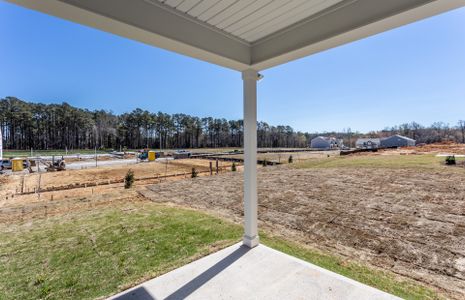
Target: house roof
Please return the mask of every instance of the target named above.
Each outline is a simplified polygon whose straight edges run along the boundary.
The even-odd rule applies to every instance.
[[[316,137],[311,140],[318,139],[322,139],[327,141],[334,140],[338,140],[334,137],[318,136]]]
[[[358,138],[356,141],[356,143],[365,143],[371,141],[371,142],[380,143],[380,138]]]
[[[397,134],[389,137],[384,138],[384,140],[396,137],[399,138],[411,141],[414,141],[415,143],[415,140],[408,137]]]
[[[7,0],[14,3],[82,24],[158,47],[166,49],[240,71],[248,69],[263,70],[302,57],[344,44],[465,5],[465,0],[277,0],[88,0]]]

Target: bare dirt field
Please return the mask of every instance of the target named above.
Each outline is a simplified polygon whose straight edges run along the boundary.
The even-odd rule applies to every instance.
[[[437,154],[441,153],[456,154],[465,155],[465,144],[458,144],[451,142],[441,142],[443,143],[425,144],[421,144],[417,146],[413,147],[403,147],[399,149],[388,149],[379,151],[380,154],[386,153],[390,153],[415,154]]]
[[[43,190],[69,186],[76,184],[106,184],[115,180],[122,180],[129,169],[133,170],[135,175],[136,179],[149,178],[159,176],[178,174],[182,176],[189,177],[194,167],[197,172],[204,172],[209,170],[209,161],[200,159],[187,159],[185,160],[171,160],[167,162],[159,162],[141,163],[128,166],[122,165],[101,167],[97,168],[78,170],[70,170],[59,172],[25,174],[0,177],[0,201],[0,208],[8,203],[7,202],[23,200],[27,201],[37,198],[37,195],[28,197],[16,195],[21,189],[25,192],[31,192],[40,187]],[[223,169],[231,166],[230,162],[219,162],[219,167]],[[212,166],[215,167],[215,162]]]
[[[15,224],[25,223],[54,216],[61,216],[65,215],[70,217],[79,218],[75,214],[79,212],[97,210],[100,208],[106,208],[115,206],[119,206],[136,201],[141,201],[144,199],[133,190],[124,190],[123,188],[113,189],[111,190],[108,189],[90,194],[91,193],[77,195],[72,193],[58,200],[50,201],[46,197],[42,197],[42,201],[27,201],[27,198],[15,203],[17,205],[6,205],[0,208],[0,229],[4,229],[13,230]]]
[[[465,144],[458,144],[450,142],[445,142],[441,143],[431,144],[426,145],[422,145],[415,147],[407,147],[407,149],[411,150],[415,150],[419,153],[444,153],[461,154],[465,154]]]
[[[284,234],[314,247],[323,249],[357,261],[361,261],[425,283],[438,289],[448,297],[459,299],[465,298],[465,171],[456,169],[448,171],[442,169],[388,168],[335,167],[298,169],[287,166],[266,167],[259,170],[259,212],[260,226],[280,234]],[[220,176],[197,178],[190,180],[153,185],[141,192],[154,201],[167,202],[209,211],[240,222],[243,214],[242,203],[242,175],[237,173],[225,173]]]
[[[322,158],[338,156],[340,151],[304,151],[300,152],[294,152],[260,153],[257,154],[257,160],[266,160],[272,162],[277,162],[283,164],[287,163],[290,156],[292,156],[294,162],[299,162],[304,160]],[[243,159],[245,155],[241,154],[237,154],[233,155],[226,155],[221,157],[239,158]]]

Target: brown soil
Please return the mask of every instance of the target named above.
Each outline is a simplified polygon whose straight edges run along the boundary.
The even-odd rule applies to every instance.
[[[339,155],[339,151],[331,151],[313,151],[291,152],[267,153],[257,153],[257,160],[266,160],[272,162],[278,162],[284,164],[288,162],[288,158],[292,155],[294,162],[297,162],[309,159],[322,158],[337,156]],[[221,157],[239,158],[243,159],[245,155],[241,154],[237,154],[233,155],[226,155]]]
[[[461,154],[465,154],[465,144],[459,144],[451,142],[441,142],[443,143],[438,143],[432,144],[422,145],[415,147],[406,147],[402,148],[402,149],[414,151],[418,153],[444,153]]]
[[[122,180],[129,169],[133,170],[136,178],[148,178],[152,177],[176,174],[185,174],[186,177],[190,176],[193,167],[200,172],[209,170],[209,161],[201,159],[186,159],[182,160],[172,160],[167,163],[161,162],[150,162],[128,165],[109,166],[96,168],[77,170],[69,170],[60,172],[42,173],[37,173],[21,175],[0,176],[0,207],[6,205],[5,199],[11,203],[11,200],[20,198],[24,200],[24,197],[16,195],[21,191],[21,186],[24,180],[23,192],[32,192],[39,187],[39,176],[41,190],[51,189],[87,183],[92,184],[107,184],[115,180]],[[219,167],[224,169],[230,167],[231,162],[219,162]],[[213,161],[213,169],[216,165]],[[33,197],[37,198],[37,195]]]
[[[103,193],[96,193],[78,196],[62,197],[58,200],[51,201],[46,197],[42,197],[40,201],[17,203],[19,205],[0,207],[0,230],[14,230],[16,224],[30,223],[35,220],[47,218],[53,216],[69,216],[77,219],[79,213],[88,211],[97,210],[100,208],[117,207],[133,202],[147,201],[146,198],[142,197],[134,190],[126,190],[122,188],[107,190]]]
[[[450,297],[460,299],[465,298],[465,174],[450,174],[439,171],[378,169],[367,171],[363,169],[292,169],[286,166],[262,168],[259,173],[259,213],[260,225],[281,234],[286,234],[305,243],[357,260],[365,262],[423,282],[442,290]],[[209,211],[240,222],[242,218],[242,175],[237,173],[227,173],[220,176],[198,178],[191,180],[163,183],[151,186],[141,193],[155,201],[167,202]]]

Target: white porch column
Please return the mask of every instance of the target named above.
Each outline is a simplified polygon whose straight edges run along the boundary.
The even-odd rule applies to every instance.
[[[257,246],[259,242],[257,223],[257,87],[258,73],[254,70],[247,70],[242,72],[243,86],[244,108],[244,227],[245,231],[243,239],[243,244],[251,248]]]

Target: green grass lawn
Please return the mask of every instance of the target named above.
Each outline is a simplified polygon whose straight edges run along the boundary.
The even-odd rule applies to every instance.
[[[98,297],[107,296],[183,265],[202,256],[240,240],[242,233],[242,227],[200,212],[164,206],[152,203],[124,204],[119,207],[105,208],[35,221],[32,223],[0,224],[0,299],[92,299]],[[372,286],[408,299],[434,299],[439,297],[433,291],[410,281],[397,279],[394,275],[361,265],[287,241],[279,237],[273,237],[263,233],[262,238],[263,243],[271,247]]]
[[[197,212],[154,205],[146,204],[142,206],[129,206],[123,209],[114,208],[95,213],[81,214],[68,219],[54,218],[36,222],[32,225],[24,225],[2,229],[0,243],[0,294],[5,299],[90,299],[115,293],[120,290],[185,264],[216,249],[229,245],[237,241],[241,235],[240,226],[230,224],[222,220]]]
[[[293,166],[297,168],[380,168],[403,169],[407,168],[441,170],[447,170],[458,169],[463,171],[463,168],[457,168],[444,165],[445,157],[437,157],[433,155],[381,155],[371,156],[367,155],[353,156],[349,155],[318,159],[311,159],[293,164]],[[463,161],[463,158],[457,158],[457,161]]]

